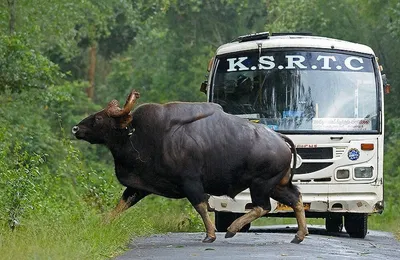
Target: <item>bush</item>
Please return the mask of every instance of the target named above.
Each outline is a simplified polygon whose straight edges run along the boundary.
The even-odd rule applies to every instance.
[[[16,34],[10,36],[4,35],[0,36],[0,92],[4,92],[6,90],[10,90],[13,92],[19,92],[25,89],[34,88],[39,88],[44,89],[54,84],[61,79],[63,74],[59,72],[58,66],[42,55],[34,50],[28,43],[24,36]]]
[[[82,160],[80,151],[72,145],[69,125],[67,131],[62,127],[63,120],[68,121],[74,120],[72,114],[83,114],[79,109],[69,110],[77,102],[84,102],[83,84],[66,85],[58,87],[51,87],[49,92],[30,88],[20,93],[5,92],[0,98],[1,107],[0,112],[0,150],[0,185],[4,191],[0,193],[0,208],[0,218],[14,230],[20,223],[22,219],[42,210],[49,212],[53,210],[57,214],[60,209],[64,209],[87,200],[97,201],[97,204],[108,205],[99,199],[108,197],[107,193],[115,188],[116,181],[110,178],[103,177],[105,171],[112,172],[112,167],[97,162],[86,163]],[[94,153],[91,157],[97,157]]]

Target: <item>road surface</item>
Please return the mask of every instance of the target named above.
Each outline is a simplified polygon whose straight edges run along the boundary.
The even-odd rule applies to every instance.
[[[225,233],[217,233],[217,239],[214,243],[208,244],[201,243],[204,233],[171,233],[135,239],[129,246],[130,250],[115,259],[120,260],[134,259],[139,260],[174,260],[197,259],[229,260],[244,259],[327,259],[333,260],[350,259],[370,259],[379,260],[400,259],[400,244],[390,232],[369,231],[365,239],[359,239],[351,238],[344,232],[328,235],[323,226],[309,226],[310,235],[300,244],[290,244],[296,230],[295,226],[270,226],[252,228],[249,233],[238,233],[235,237],[228,239],[224,238]]]

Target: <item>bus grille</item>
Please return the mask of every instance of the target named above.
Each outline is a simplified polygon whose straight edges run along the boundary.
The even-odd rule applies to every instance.
[[[314,172],[325,168],[328,167],[334,163],[329,162],[331,163],[302,163],[302,165],[298,168],[295,171],[296,174],[305,174]]]
[[[300,155],[302,159],[332,159],[333,157],[333,148],[331,147],[322,147],[318,148],[298,148],[296,149],[298,154]]]

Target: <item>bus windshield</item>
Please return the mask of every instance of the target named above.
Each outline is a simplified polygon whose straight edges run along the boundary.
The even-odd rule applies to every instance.
[[[374,71],[374,61],[372,56],[357,55],[353,53],[314,51],[257,51],[238,53],[217,57],[215,65],[216,67],[211,86],[211,101],[220,104],[226,112],[256,121],[267,125],[273,129],[284,132],[309,131],[335,131],[354,132],[377,131],[379,125],[378,88]]]

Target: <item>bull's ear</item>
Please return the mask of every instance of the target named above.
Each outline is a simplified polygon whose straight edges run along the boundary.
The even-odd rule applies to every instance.
[[[115,100],[110,101],[108,104],[107,108],[114,107],[119,107],[119,102],[118,101],[114,99]]]
[[[121,116],[121,117],[115,119],[119,122],[117,123],[119,128],[121,129],[126,128],[132,121],[132,117],[130,112],[129,114]]]

